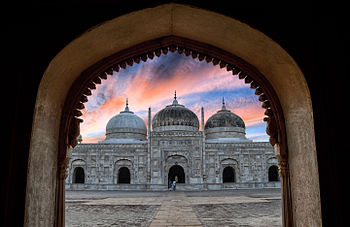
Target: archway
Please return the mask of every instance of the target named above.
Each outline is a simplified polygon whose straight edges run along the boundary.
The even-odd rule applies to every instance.
[[[273,165],[269,167],[268,170],[268,181],[271,182],[280,181],[278,171],[278,167],[275,165]]]
[[[169,170],[168,176],[168,180],[174,181],[176,179],[176,175],[178,180],[177,183],[185,183],[185,173],[183,167],[179,165],[173,165]]]
[[[25,226],[62,226],[64,222],[64,181],[67,164],[66,150],[75,143],[75,138],[79,131],[79,116],[89,93],[107,74],[102,72],[112,71],[141,60],[153,57],[159,53],[173,50],[173,45],[183,47],[182,51],[190,55],[207,60],[234,72],[233,64],[241,70],[235,73],[256,89],[267,110],[267,121],[272,122],[267,129],[272,136],[281,171],[281,179],[283,198],[283,225],[321,226],[321,213],[313,114],[308,86],[302,72],[291,56],[275,42],[257,30],[232,18],[205,10],[177,4],[166,4],[154,8],[150,8],[134,12],[103,23],[83,34],[66,46],[50,63],[43,76],[38,91],[33,119],[28,170],[25,212]],[[175,43],[162,43],[161,37],[176,36],[185,38],[189,42]],[[153,40],[152,46],[137,44]],[[198,55],[198,50],[203,51],[205,55]],[[101,59],[105,59],[103,64],[97,64]],[[82,72],[89,77],[82,78]],[[113,58],[107,58],[116,53]],[[146,19],[150,23],[143,23]],[[41,193],[46,190],[50,193]],[[52,171],[41,171],[48,169]]]
[[[77,167],[74,169],[73,178],[73,183],[80,183],[84,184],[85,182],[85,176],[84,169],[81,167]]]
[[[228,166],[223,169],[223,183],[231,183],[235,182],[235,170],[230,166]]]
[[[118,171],[118,183],[121,183],[130,184],[130,172],[128,168],[126,167],[121,167]]]

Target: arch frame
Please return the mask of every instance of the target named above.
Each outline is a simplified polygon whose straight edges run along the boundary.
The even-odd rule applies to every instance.
[[[223,182],[223,172],[226,167],[230,167],[233,168],[234,172],[234,179],[235,181],[231,183],[239,183],[241,182],[240,173],[241,172],[239,163],[236,159],[229,157],[227,158],[225,158],[220,161],[220,182]]]
[[[188,6],[171,3],[130,13],[116,18],[101,24],[89,30],[70,43],[54,57],[47,68],[39,85],[34,114],[29,155],[24,226],[38,226],[39,222],[46,226],[64,226],[64,180],[68,163],[66,156],[66,150],[75,143],[75,137],[79,132],[79,119],[75,117],[81,103],[88,101],[84,96],[77,104],[78,108],[66,112],[65,107],[70,95],[69,90],[73,87],[74,81],[78,81],[81,73],[102,59],[106,59],[113,54],[147,41],[169,36],[176,36],[213,46],[236,56],[253,66],[250,70],[255,69],[270,84],[276,94],[270,97],[261,97],[265,104],[275,105],[279,103],[282,118],[272,122],[280,124],[281,128],[277,135],[282,138],[275,137],[275,151],[279,161],[281,178],[288,179],[282,187],[284,201],[287,196],[287,211],[283,210],[284,226],[321,226],[322,223],[313,114],[310,93],[304,76],[300,69],[291,56],[275,42],[260,32],[251,27],[232,18],[212,12]],[[267,132],[276,132],[277,125],[268,123]],[[101,80],[95,78],[93,83],[86,81],[86,86],[92,87]],[[48,171],[40,171],[46,167]],[[273,116],[278,116],[274,111]]]
[[[67,167],[68,175],[67,173],[68,182],[72,184],[74,176],[73,178],[75,168],[79,167],[83,168],[85,177],[84,182],[84,183],[86,182],[87,168],[86,161],[82,159],[73,159],[75,160],[71,160],[69,167],[68,169]],[[69,170],[70,168],[70,172]]]
[[[188,154],[187,152],[185,153],[171,152],[166,155],[164,160],[165,160],[164,164],[163,173],[163,180],[164,184],[168,184],[168,175],[171,168],[176,165],[180,166],[184,171],[185,177],[185,183],[189,183],[190,181],[190,171],[189,173],[190,168],[190,164],[188,158]]]
[[[135,177],[134,174],[134,164],[132,160],[127,158],[119,158],[114,162],[113,169],[114,167],[113,174],[113,180],[114,184],[118,184],[119,178],[119,170],[124,167],[128,169],[130,174],[130,184],[134,184]]]

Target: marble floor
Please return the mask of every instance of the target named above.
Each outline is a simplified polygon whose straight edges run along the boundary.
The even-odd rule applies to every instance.
[[[66,191],[66,226],[178,226],[282,226],[281,211],[281,198],[280,189],[260,189],[242,190],[208,191],[196,191],[186,192],[182,191],[168,192],[112,191]]]

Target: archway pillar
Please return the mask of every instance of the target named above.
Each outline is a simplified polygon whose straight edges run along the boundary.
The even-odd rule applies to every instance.
[[[69,158],[68,157],[61,160],[60,159],[58,165],[59,163],[58,170],[59,168],[57,179],[57,187],[56,206],[56,212],[57,210],[56,219],[56,225],[54,226],[65,226],[65,200],[60,198],[65,198],[65,180],[68,175],[67,172],[69,160]]]
[[[294,226],[293,219],[293,215],[292,196],[291,191],[290,176],[288,162],[287,156],[285,155],[281,155],[281,147],[277,143],[274,147],[275,154],[278,160],[279,172],[281,182],[282,202],[282,222],[284,227],[290,227]]]

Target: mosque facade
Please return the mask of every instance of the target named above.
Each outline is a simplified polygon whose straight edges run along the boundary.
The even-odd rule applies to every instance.
[[[223,100],[222,107],[204,123],[204,112],[201,108],[201,131],[198,116],[183,105],[179,104],[175,95],[173,103],[160,110],[151,120],[151,111],[149,107],[148,120],[148,129],[144,121],[130,110],[126,101],[125,110],[112,117],[106,125],[106,139],[95,144],[79,143],[74,149],[70,150],[70,158],[66,183],[66,189],[73,190],[167,190],[169,180],[177,179],[177,190],[212,190],[246,188],[280,188],[277,162],[273,147],[267,142],[253,142],[245,137],[245,123],[239,116],[227,109]]]

